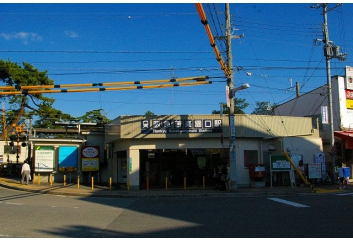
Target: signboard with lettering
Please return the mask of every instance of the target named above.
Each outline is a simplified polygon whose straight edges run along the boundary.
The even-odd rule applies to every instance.
[[[81,154],[82,152],[82,171],[99,171],[99,146],[83,146],[82,149]]]
[[[346,77],[346,89],[348,89],[353,90],[353,67],[346,66],[345,72],[346,74],[345,73]]]
[[[311,179],[317,179],[322,178],[321,169],[322,168],[321,163],[308,163],[308,178]]]
[[[222,119],[194,119],[160,120],[141,120],[141,133],[148,134],[152,134],[150,133],[156,134],[189,133],[222,133]]]
[[[34,171],[37,172],[50,172],[54,171],[54,147],[52,146],[35,146],[35,150],[34,167]]]
[[[270,170],[273,171],[289,171],[291,170],[291,166],[289,161],[288,161],[284,155],[271,155],[270,158]]]
[[[328,121],[328,106],[321,106],[321,114],[322,124],[326,124],[330,123]]]

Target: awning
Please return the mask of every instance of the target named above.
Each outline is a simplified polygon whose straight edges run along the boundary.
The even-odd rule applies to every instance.
[[[353,149],[353,131],[335,131],[334,134],[334,136],[345,140],[345,148],[348,149]]]
[[[338,137],[342,139],[349,140],[353,140],[353,131],[335,131],[334,134],[335,137]]]

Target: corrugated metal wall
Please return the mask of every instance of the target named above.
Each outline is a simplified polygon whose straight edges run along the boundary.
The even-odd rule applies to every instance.
[[[216,138],[220,137],[221,133],[184,133],[151,133],[147,134],[141,131],[142,127],[142,121],[146,120],[150,121],[157,120],[163,121],[167,120],[171,121],[178,120],[222,120],[222,133],[224,137],[229,137],[229,118],[226,114],[221,117],[217,114],[213,115],[170,115],[148,116],[121,116],[106,126],[106,142],[109,142],[120,139],[147,138],[190,138]],[[312,131],[313,127],[311,118],[303,117],[273,116],[263,115],[235,115],[236,133],[236,137],[243,137],[266,138],[288,136],[305,136],[314,134],[318,131]]]

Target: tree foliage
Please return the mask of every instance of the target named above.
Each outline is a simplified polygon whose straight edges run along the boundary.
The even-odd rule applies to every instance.
[[[81,120],[84,122],[88,122],[92,123],[103,124],[110,122],[110,121],[106,116],[102,115],[102,109],[98,109],[96,110],[92,110],[88,112],[84,115],[79,118]]]
[[[252,113],[252,114],[259,115],[274,115],[273,108],[276,106],[274,105],[272,106],[271,107],[269,102],[261,102],[257,101],[256,103],[256,107]]]
[[[1,125],[2,133],[1,138],[5,139],[5,133],[10,133],[14,126],[18,126],[23,124],[25,119],[35,119],[33,126],[35,128],[55,128],[55,121],[78,121],[100,123],[104,124],[110,121],[107,117],[101,114],[101,109],[89,111],[83,116],[75,118],[53,107],[55,99],[38,94],[29,94],[24,92],[23,94],[13,95],[4,95],[3,99],[3,118],[1,118]],[[12,86],[19,90],[23,86],[28,86],[53,85],[54,81],[47,76],[47,71],[40,71],[27,63],[23,62],[21,67],[19,64],[9,61],[0,60],[0,81],[2,81],[4,86]],[[5,109],[5,101],[7,105],[8,109]],[[5,90],[9,92],[14,90]]]
[[[10,132],[13,125],[20,125],[24,118],[33,118],[33,116],[40,116],[48,111],[48,109],[52,109],[52,105],[54,102],[53,98],[46,97],[41,94],[22,94],[18,95],[7,95],[1,100],[8,103],[10,108],[6,113],[6,124],[2,121],[1,128],[6,128],[6,132]],[[47,75],[47,71],[40,71],[29,64],[24,62],[22,63],[22,67],[18,64],[9,60],[5,61],[0,59],[0,81],[2,81],[4,85],[2,86],[16,86],[17,88],[28,85],[49,85],[55,83]],[[4,138],[5,131],[3,131],[2,138]]]
[[[151,116],[156,115],[154,113],[148,110],[148,111],[145,112],[144,116]]]
[[[247,104],[245,99],[234,98],[234,113],[237,114],[245,114],[245,112],[243,110],[248,107],[249,104],[248,103]],[[226,103],[223,103],[222,101],[221,105],[222,113],[225,114],[229,114],[229,108]],[[211,114],[220,114],[220,110],[215,110],[211,112],[213,113]]]

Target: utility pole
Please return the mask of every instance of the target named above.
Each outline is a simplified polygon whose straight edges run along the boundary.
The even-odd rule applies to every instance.
[[[236,134],[235,122],[234,107],[234,97],[236,92],[250,87],[250,85],[246,83],[238,87],[234,88],[233,76],[232,53],[231,46],[231,42],[232,38],[240,38],[244,35],[232,36],[231,33],[231,27],[230,12],[229,3],[225,3],[226,21],[226,34],[227,56],[227,66],[229,70],[230,74],[228,76],[227,81],[227,85],[229,88],[229,97],[230,101],[229,118],[229,155],[230,177],[230,187],[229,185],[230,190],[237,190],[237,179],[236,156],[236,140],[235,142]]]
[[[332,85],[331,81],[330,64],[330,54],[331,56],[329,49],[329,36],[327,22],[327,4],[323,4],[323,9],[324,23],[323,27],[324,35],[324,52],[326,59],[327,82],[328,90],[328,99],[329,111],[330,133],[330,147],[331,151],[332,171],[333,182],[335,185],[336,181],[335,174],[335,158],[334,135],[333,117],[332,96]]]
[[[343,4],[338,4],[334,7],[330,9],[326,8],[328,4],[324,3],[325,4],[318,4],[312,8],[318,8],[323,7],[323,21],[324,19],[323,28],[323,40],[317,39],[315,41],[319,41],[324,43],[324,55],[326,59],[327,84],[329,112],[327,113],[329,114],[330,140],[331,157],[332,165],[332,180],[334,184],[336,183],[335,172],[336,159],[336,155],[334,143],[335,143],[334,136],[333,110],[332,101],[332,85],[331,81],[330,62],[331,58],[337,58],[341,61],[345,61],[347,54],[339,52],[339,47],[335,46],[333,42],[329,40],[327,13],[332,10],[342,5]]]
[[[230,98],[229,121],[229,129],[230,133],[229,140],[229,152],[230,178],[230,185],[229,187],[232,191],[237,189],[236,159],[235,142],[235,124],[234,117],[235,119],[234,112],[234,98]],[[231,42],[231,30],[230,12],[229,3],[225,3],[226,23],[226,35],[227,57],[227,63],[230,74],[228,77],[227,82],[229,89],[233,89],[233,72]]]

